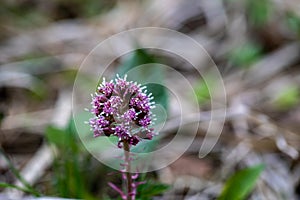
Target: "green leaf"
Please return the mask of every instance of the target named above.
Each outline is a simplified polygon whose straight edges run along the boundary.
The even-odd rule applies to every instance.
[[[131,152],[136,153],[147,153],[152,152],[159,143],[159,139],[154,137],[152,140],[143,140],[136,145],[131,148]]]
[[[133,55],[129,55],[131,56],[120,66],[119,67],[117,71],[118,74],[122,76],[124,76],[128,71],[137,66],[144,64],[151,63],[155,63],[156,61],[156,59],[152,56],[148,54],[145,50],[141,49],[137,49],[137,50],[133,52]]]
[[[69,122],[66,127],[65,131],[72,135],[73,135],[74,139],[75,139],[77,135],[77,131],[74,118],[71,118],[69,121]],[[84,122],[83,120],[82,122]]]
[[[66,128],[58,128],[54,126],[50,125],[46,128],[46,137],[49,142],[55,145],[63,150],[63,149],[67,149],[72,151],[72,153],[76,153],[80,148],[79,148],[81,144],[78,140],[78,138],[76,134],[76,129],[75,124],[73,119],[70,119],[69,123],[67,124]]]
[[[75,134],[76,132],[80,138],[84,138],[89,137],[93,138],[93,134],[91,133],[90,126],[90,125],[86,123],[84,123],[89,121],[89,119],[93,117],[92,113],[85,111],[83,111],[75,114],[73,119],[69,125],[69,129],[73,130]]]
[[[60,147],[64,147],[66,144],[66,140],[67,142],[68,137],[65,131],[54,126],[51,125],[47,127],[45,133],[46,131],[46,136],[48,141]]]
[[[167,111],[168,101],[168,97],[166,89],[161,85],[164,85],[163,80],[164,82],[164,76],[165,72],[161,66],[157,65],[157,61],[154,56],[150,55],[146,51],[142,49],[137,50],[132,53],[134,54],[129,56],[122,65],[119,66],[117,72],[121,76],[128,75],[128,80],[135,81],[141,84],[146,84],[148,92],[153,94],[155,102],[162,105]],[[150,65],[143,65],[148,64]]]
[[[154,196],[159,195],[163,193],[170,188],[170,186],[165,184],[158,183],[150,180],[151,181],[148,181],[144,184],[139,185],[137,189],[137,199],[144,200],[149,200],[153,199]]]
[[[253,189],[258,178],[262,171],[263,171],[264,167],[263,165],[258,165],[253,167],[252,167],[241,170],[236,173],[226,182],[222,192],[218,199],[219,200],[241,200],[246,198],[250,193]]]
[[[95,152],[99,152],[106,151],[112,148],[118,148],[115,146],[111,146],[113,145],[117,145],[118,141],[119,141],[118,137],[114,136],[107,137],[105,136],[100,136],[102,137],[92,138],[92,140],[85,141],[85,148],[86,148],[90,151]]]

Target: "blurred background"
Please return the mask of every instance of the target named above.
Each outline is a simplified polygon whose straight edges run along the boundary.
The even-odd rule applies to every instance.
[[[196,95],[204,120],[194,118],[188,123],[199,123],[196,139],[184,154],[172,164],[162,169],[140,176],[148,182],[140,187],[138,199],[267,199],[300,199],[300,67],[300,2],[296,0],[221,0],[217,1],[203,0],[142,0],[138,1],[124,0],[54,0],[50,1],[34,0],[2,0],[0,10],[0,151],[0,199],[24,199],[35,196],[45,196],[81,199],[117,199],[118,194],[106,185],[109,180],[121,186],[120,174],[102,164],[87,152],[79,139],[72,115],[72,94],[73,86],[79,67],[84,59],[95,46],[116,33],[138,27],[159,27],[168,28],[188,35],[203,46],[217,66],[222,76],[227,98],[226,109],[225,124],[218,142],[207,156],[200,159],[198,155],[207,127],[205,116],[211,115],[211,99],[218,101],[220,91],[214,76],[210,76],[211,67],[209,58],[193,51],[181,41],[174,45],[194,56],[206,77],[205,81],[187,61],[175,55],[159,50],[137,50],[114,61],[106,71],[112,78],[115,73],[123,74],[138,65],[156,62],[170,66],[182,74],[190,81]],[[157,102],[164,107],[170,118],[178,117],[180,113],[174,99],[164,88],[151,87]],[[163,146],[172,140],[178,127],[167,118],[167,126],[162,128],[159,146]],[[154,69],[138,76],[142,79],[150,74],[165,82],[172,84],[176,83],[172,75]],[[94,72],[90,71],[79,77],[84,88],[95,89],[95,84],[88,76]],[[193,108],[194,104],[187,97],[183,103]],[[107,59],[105,53],[97,59]],[[90,134],[88,127],[84,127],[86,134]],[[191,135],[186,131],[187,138]],[[85,121],[86,117],[79,116]]]

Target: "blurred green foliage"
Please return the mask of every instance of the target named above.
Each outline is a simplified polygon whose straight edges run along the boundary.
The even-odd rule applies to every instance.
[[[0,17],[1,21],[8,25],[16,26],[20,28],[20,27],[24,27],[47,24],[48,21],[49,23],[49,18],[37,8],[36,9],[30,4],[24,3],[27,1],[21,1],[19,2],[15,1],[15,3],[11,3],[5,2],[1,3],[0,12]]]
[[[269,0],[246,0],[246,12],[248,15],[249,20],[254,26],[258,26],[258,27],[262,26],[268,22],[272,16],[273,12],[273,5],[271,1]]]
[[[205,81],[202,79],[198,81],[198,82],[194,87],[194,89],[198,103],[201,105],[203,105],[209,103],[211,99],[211,94],[213,91],[215,86],[213,78],[208,76],[209,77],[205,79]]]
[[[300,95],[299,88],[296,86],[291,86],[293,87],[286,88],[281,91],[277,94],[277,96],[274,101],[275,106],[279,109],[282,110],[288,110],[296,106],[300,101]]]
[[[108,10],[113,7],[116,1],[112,0],[84,0],[86,1],[78,0],[69,1],[67,0],[55,0],[55,4],[57,5],[58,9],[61,13],[59,13],[58,17],[63,18],[83,18],[90,17],[101,14],[102,13]],[[64,14],[61,12],[65,12],[65,14]]]
[[[115,5],[115,0],[107,1],[109,0],[71,0],[73,1],[65,0],[44,1],[30,0],[25,0],[23,1],[5,1],[1,2],[0,11],[0,20],[7,25],[14,25],[18,27],[28,28],[34,26],[40,26],[45,25],[50,22],[63,19],[86,18],[92,17],[101,14],[110,9]]]
[[[286,22],[289,28],[297,34],[297,36],[300,36],[300,17],[294,13],[290,12],[289,11],[286,15]]]
[[[257,44],[252,42],[248,42],[232,50],[229,55],[229,59],[233,64],[235,66],[245,68],[250,67],[255,61],[259,60],[260,56],[261,56],[262,50],[261,46]]]
[[[218,200],[241,200],[246,199],[247,195],[248,196],[255,186],[255,184],[260,175],[264,168],[264,166],[262,165],[258,165],[252,167],[241,170],[237,172],[231,177],[227,180],[225,184],[222,192],[218,198]]]
[[[54,173],[53,180],[53,193],[61,197],[72,198],[86,199],[90,200],[97,199],[91,194],[92,182],[88,178],[89,174],[88,169],[91,164],[91,160],[89,155],[85,154],[86,153],[82,147],[79,139],[76,132],[74,121],[70,119],[70,122],[66,128],[60,128],[53,126],[48,126],[46,130],[46,135],[48,142],[49,142],[56,147],[56,152],[58,156],[55,158],[53,172]]]

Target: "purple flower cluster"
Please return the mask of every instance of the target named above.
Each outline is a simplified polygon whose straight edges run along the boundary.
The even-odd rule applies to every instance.
[[[104,78],[103,81],[98,88],[96,93],[92,97],[92,109],[90,110],[95,116],[88,121],[96,137],[103,135],[107,136],[114,135],[120,139],[118,145],[121,149],[123,141],[131,145],[136,145],[142,138],[147,139],[151,139],[154,135],[152,126],[152,114],[151,110],[154,106],[152,101],[151,93],[148,95],[146,94],[147,90],[143,91],[146,88],[133,82],[126,81],[126,74],[124,78],[117,77],[114,81],[106,82]]]

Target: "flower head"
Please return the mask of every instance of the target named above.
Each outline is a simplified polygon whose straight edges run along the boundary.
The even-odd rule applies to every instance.
[[[92,95],[92,109],[89,110],[95,116],[88,121],[96,137],[103,135],[108,136],[113,135],[119,138],[118,145],[121,149],[123,142],[126,142],[131,145],[136,145],[142,138],[151,139],[154,133],[151,127],[153,123],[151,110],[154,106],[152,100],[151,94],[147,95],[144,87],[142,87],[136,83],[126,80],[126,74],[123,79],[118,76],[114,81],[106,82],[104,78],[103,81],[99,86],[95,95]]]

